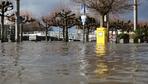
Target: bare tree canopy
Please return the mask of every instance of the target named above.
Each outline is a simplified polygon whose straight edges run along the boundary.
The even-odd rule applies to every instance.
[[[49,29],[52,30],[51,26],[55,26],[56,25],[55,14],[53,13],[46,16],[43,16],[42,19],[42,23],[44,26],[46,34],[46,41],[50,40],[48,38],[48,31]]]
[[[64,10],[64,8],[61,12],[57,13],[56,14],[56,18],[58,18],[58,19],[57,23],[59,27],[63,28],[63,33],[64,41],[68,42],[68,29],[74,26],[75,26],[76,19],[75,14],[74,12],[73,14],[73,12],[69,10]]]
[[[131,10],[131,9],[133,5],[131,2],[131,0],[72,0],[78,3],[84,3],[88,8],[92,9],[97,12],[98,12],[103,15],[105,15],[110,12],[115,13],[121,13]]]
[[[101,17],[100,21],[102,21],[103,21],[105,15],[107,15],[109,13],[123,13],[128,11],[132,9],[133,3],[132,5],[131,0],[72,0],[78,3],[81,3],[86,5],[89,9],[93,10],[93,12],[99,13]],[[102,22],[101,22],[100,24],[100,25],[104,25],[102,24],[101,23],[104,23]]]
[[[32,12],[26,11],[21,11],[20,18],[21,23],[25,24],[26,23],[30,23],[35,21],[35,19],[31,13]],[[16,13],[15,12],[13,13],[11,14],[13,15],[7,16],[7,19],[11,22],[15,23],[16,19],[16,15],[15,17]]]

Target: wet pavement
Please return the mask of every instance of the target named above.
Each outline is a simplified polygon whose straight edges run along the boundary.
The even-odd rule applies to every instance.
[[[1,43],[0,46],[0,84],[147,84],[148,82],[148,44],[110,44],[107,46],[96,45],[95,43],[88,43],[84,44],[79,42],[72,42],[68,43],[58,42],[24,42],[22,43]]]

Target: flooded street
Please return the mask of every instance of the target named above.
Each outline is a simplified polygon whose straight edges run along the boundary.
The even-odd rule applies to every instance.
[[[84,44],[79,42],[72,42],[68,43],[56,42],[24,42],[19,44],[15,43],[1,43],[0,46],[0,84],[147,84],[148,82],[148,44],[110,44],[107,46],[103,46],[97,45],[94,43],[88,43]]]

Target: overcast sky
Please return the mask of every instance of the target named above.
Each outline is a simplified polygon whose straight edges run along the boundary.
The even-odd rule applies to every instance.
[[[21,10],[29,11],[33,12],[31,13],[37,17],[39,17],[47,14],[61,3],[64,4],[68,5],[69,4],[72,4],[68,1],[70,0],[21,0]],[[148,22],[147,18],[148,20],[148,10],[147,12],[148,8],[148,0],[144,0],[143,4],[142,2],[139,8],[139,20],[147,20]],[[129,15],[128,13],[128,18],[131,18],[132,20],[132,11]],[[68,6],[72,6],[70,5]]]
[[[23,10],[28,11],[33,13],[34,15],[41,16],[48,13],[52,10],[58,5],[62,2],[59,0],[21,0],[21,10]],[[67,2],[67,0],[63,0],[65,1],[63,4]]]

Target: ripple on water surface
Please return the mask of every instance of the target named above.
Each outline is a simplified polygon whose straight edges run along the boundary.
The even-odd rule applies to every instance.
[[[0,46],[0,84],[147,84],[148,82],[147,77],[148,79],[148,56],[148,44],[110,44],[106,46],[98,45],[94,43],[88,43],[84,44],[80,42],[71,42],[67,43],[61,42],[25,42],[21,43],[1,43]]]

